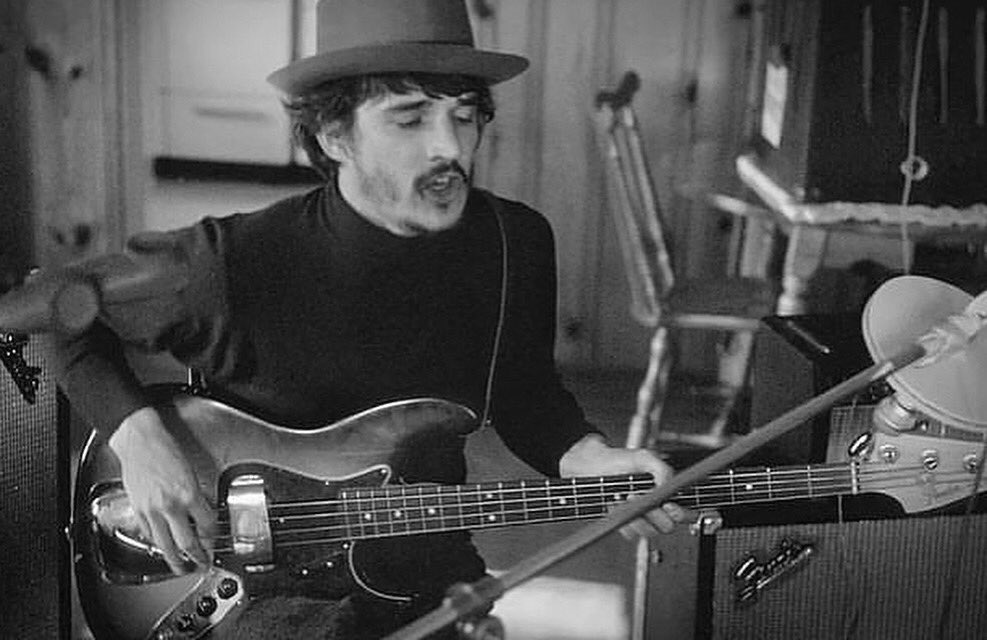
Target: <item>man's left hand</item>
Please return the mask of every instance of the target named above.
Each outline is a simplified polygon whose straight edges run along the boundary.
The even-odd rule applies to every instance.
[[[651,473],[657,485],[667,481],[674,473],[671,467],[649,450],[611,447],[598,434],[590,434],[575,443],[561,458],[559,464],[560,477],[616,475],[638,473]],[[656,529],[663,533],[670,533],[675,527],[676,523],[691,520],[689,511],[670,501],[649,512],[643,517],[635,520],[620,530],[626,538],[635,535],[653,535]]]

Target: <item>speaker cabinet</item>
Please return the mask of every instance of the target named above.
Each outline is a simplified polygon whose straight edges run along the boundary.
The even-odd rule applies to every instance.
[[[760,168],[799,201],[900,202],[904,180],[898,166],[908,157],[908,135],[913,73],[923,4],[922,0],[767,0],[765,7],[761,69],[755,70],[755,85],[760,96],[759,130],[752,141]],[[912,185],[911,202],[962,207],[987,200],[987,133],[983,87],[984,1],[936,0],[929,3],[916,112],[917,154],[928,162],[928,176]]]
[[[697,616],[697,639],[733,640],[887,638],[898,640],[926,640],[930,638],[968,640],[987,638],[987,610],[983,580],[987,572],[987,515],[964,515],[723,529],[702,544],[712,546],[713,581],[700,597],[701,606]],[[734,573],[752,558],[756,565],[775,568],[776,574],[761,590],[741,592]],[[785,558],[793,559],[800,549],[803,558],[784,566]],[[748,594],[741,602],[740,593]]]
[[[26,368],[41,368],[33,404],[25,398],[10,369],[0,366],[0,519],[0,611],[0,638],[67,638],[69,623],[67,609],[69,584],[68,543],[64,533],[68,511],[68,444],[60,425],[65,423],[65,410],[48,369],[46,355],[49,349],[35,337],[24,343],[20,337],[0,333],[0,344],[6,364],[23,374]]]
[[[751,367],[751,398],[750,421],[753,428],[759,427],[846,379],[872,363],[862,337],[859,314],[820,314],[801,316],[775,316],[764,318],[756,334]],[[826,461],[830,429],[829,413],[822,413],[806,425],[798,427],[769,444],[761,454],[767,464],[796,464]]]

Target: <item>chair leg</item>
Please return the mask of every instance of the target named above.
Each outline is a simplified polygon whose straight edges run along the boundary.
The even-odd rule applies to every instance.
[[[671,361],[668,356],[669,344],[668,327],[660,326],[656,330],[650,342],[649,363],[643,380],[639,387],[637,395],[636,411],[629,424],[626,447],[633,448],[645,446],[652,441],[659,426],[664,406]]]
[[[724,346],[719,358],[718,371],[718,382],[727,399],[720,413],[716,418],[709,431],[710,435],[718,439],[724,439],[730,418],[739,397],[747,383],[752,352],[754,336],[749,332],[739,332],[731,335],[729,340]]]

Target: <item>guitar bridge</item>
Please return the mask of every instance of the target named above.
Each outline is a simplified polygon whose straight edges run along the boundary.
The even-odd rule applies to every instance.
[[[263,572],[273,569],[273,544],[263,477],[256,474],[248,474],[234,478],[230,485],[227,496],[227,503],[233,552],[243,564],[245,570],[252,573]]]

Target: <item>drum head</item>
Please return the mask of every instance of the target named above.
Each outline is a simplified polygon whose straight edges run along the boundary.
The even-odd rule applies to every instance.
[[[918,276],[901,276],[885,282],[868,300],[862,316],[862,330],[864,339],[871,356],[878,363],[907,348],[951,316],[963,314],[987,314],[987,292],[975,298],[955,286],[934,279]],[[888,382],[906,401],[911,400],[918,409],[935,419],[958,427],[987,428],[987,330],[982,330],[964,350],[946,356],[926,366],[909,365],[888,377]]]

